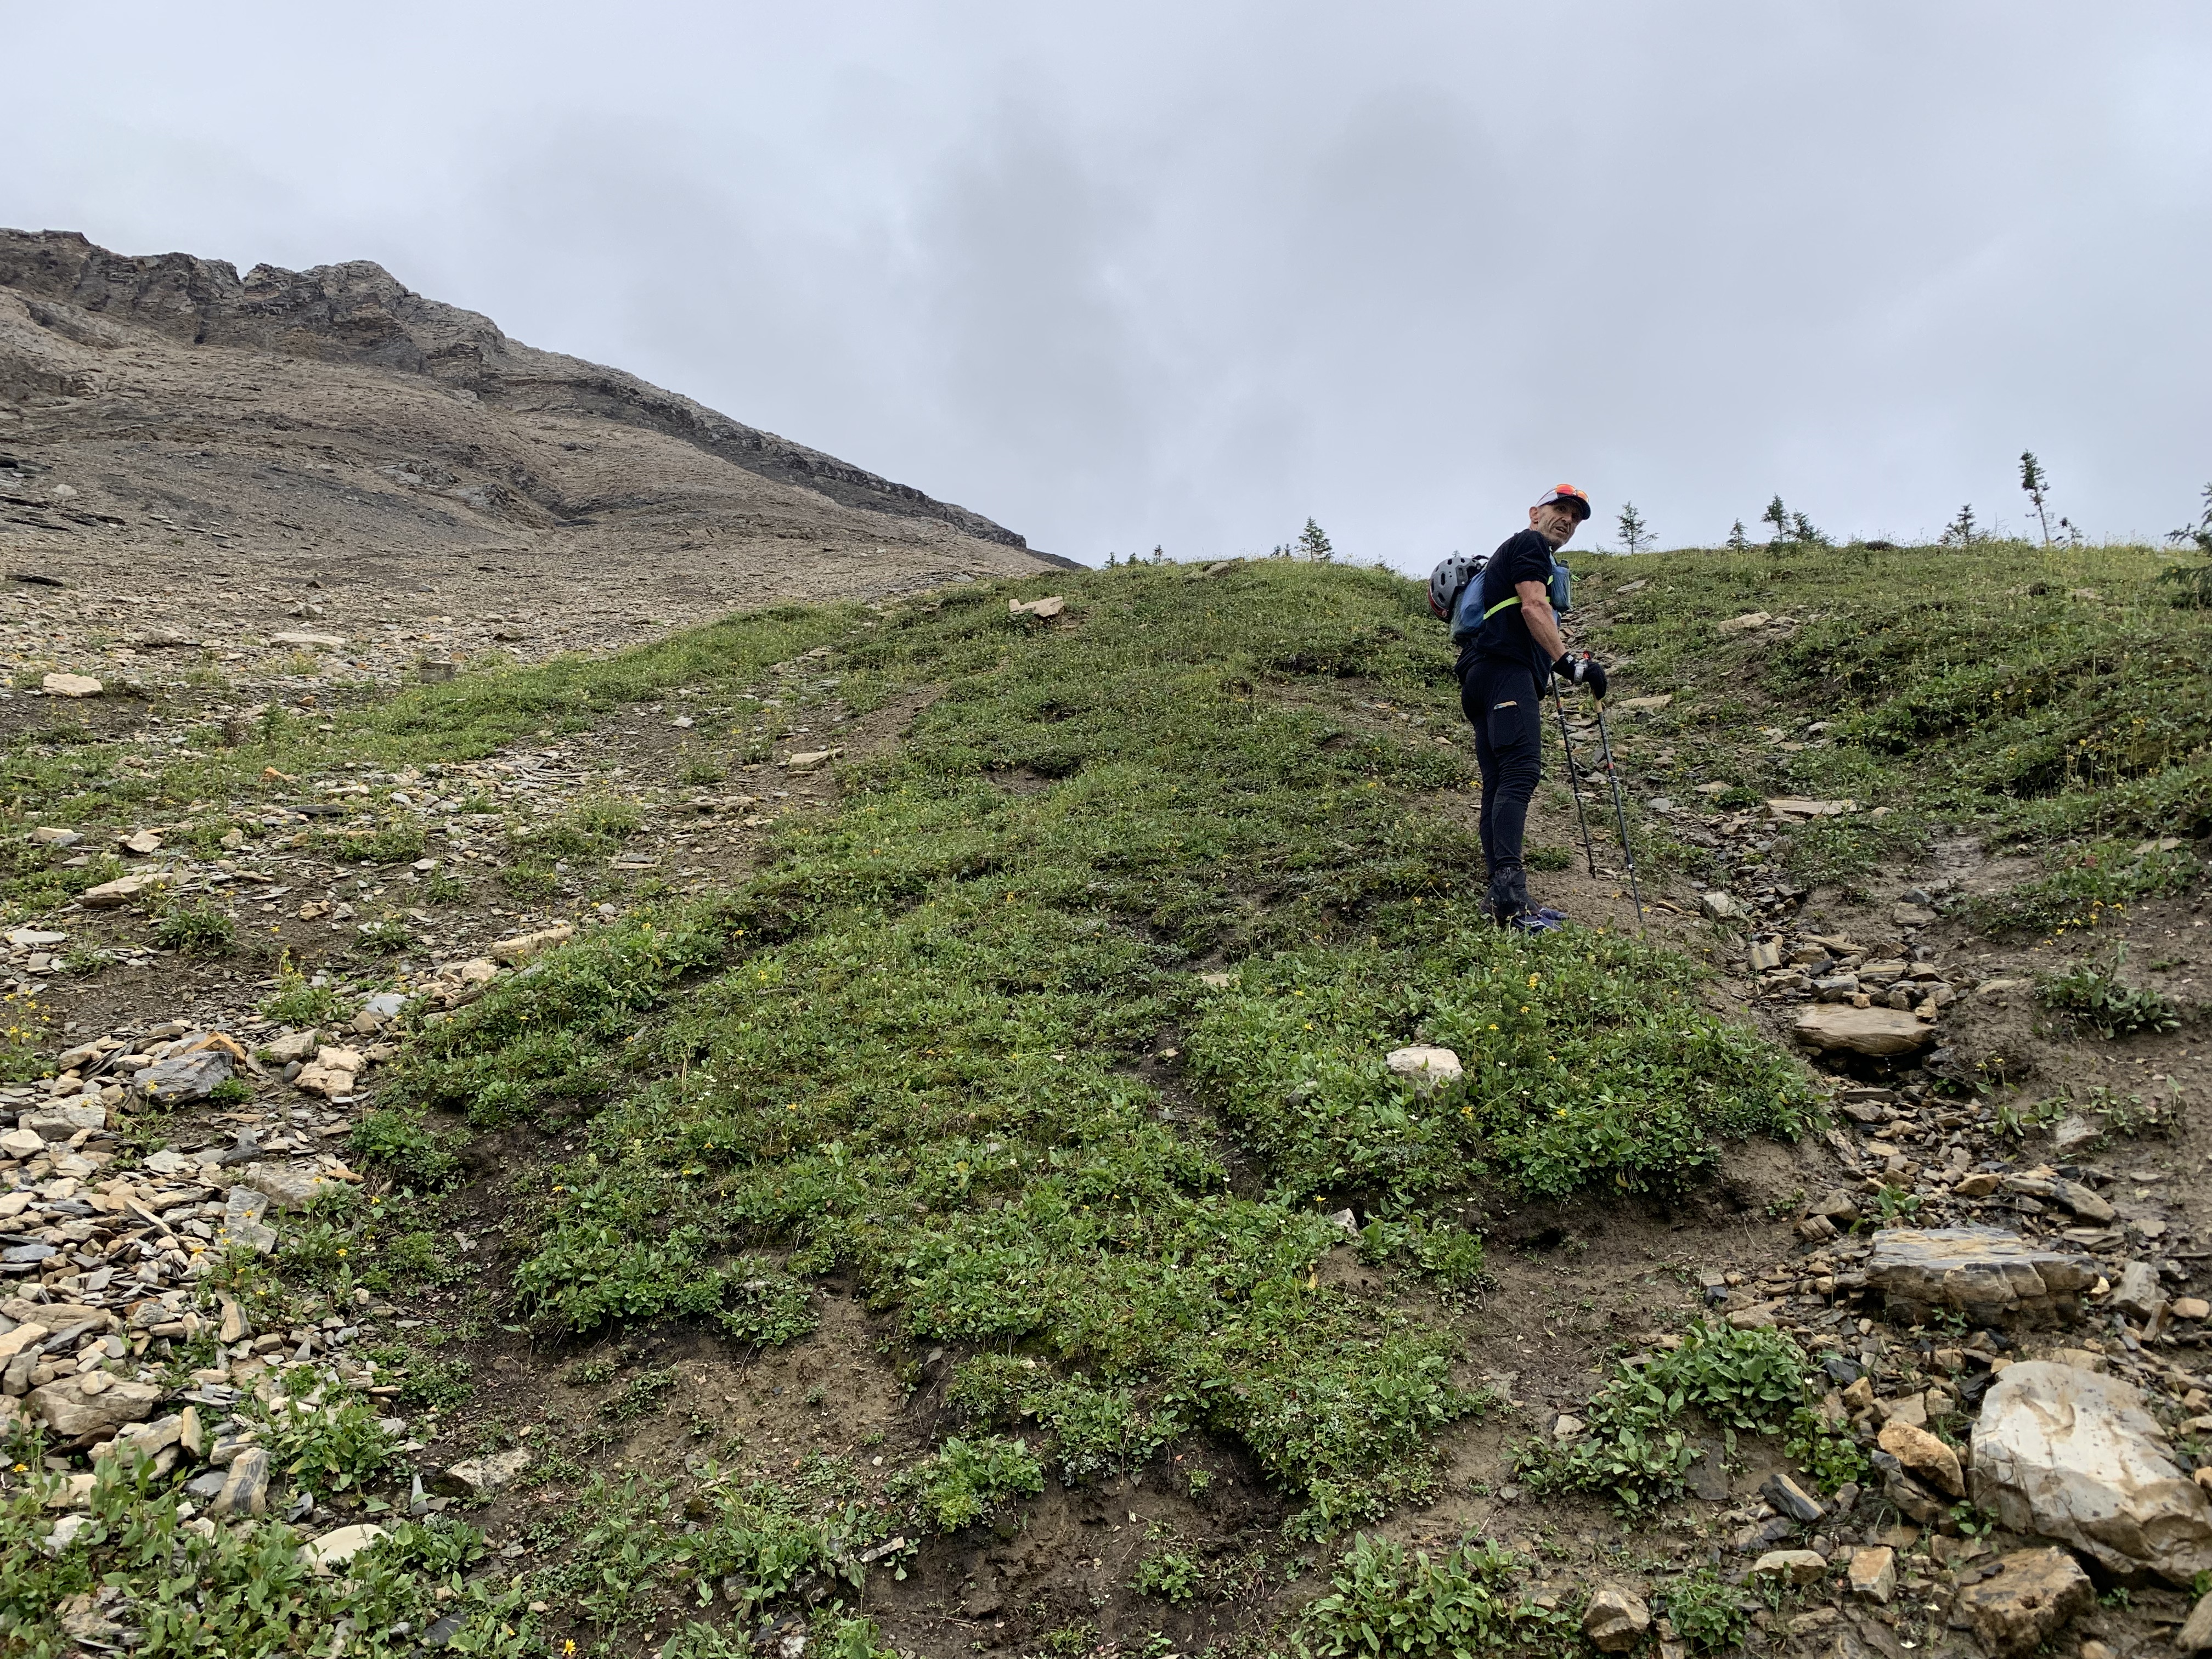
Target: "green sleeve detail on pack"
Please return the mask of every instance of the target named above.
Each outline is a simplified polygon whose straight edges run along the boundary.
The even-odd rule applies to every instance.
[[[1492,605],[1484,611],[1482,620],[1486,621],[1498,611],[1509,607],[1520,605],[1522,602],[1517,594]]]

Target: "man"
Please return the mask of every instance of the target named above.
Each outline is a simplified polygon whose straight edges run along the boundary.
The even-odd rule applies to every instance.
[[[1604,668],[1589,657],[1571,658],[1566,650],[1553,602],[1554,552],[1567,543],[1592,509],[1583,491],[1564,483],[1549,491],[1529,511],[1530,526],[1501,544],[1477,580],[1468,583],[1454,613],[1452,638],[1462,647],[1457,665],[1464,713],[1474,727],[1481,780],[1480,837],[1489,878],[1488,899],[1492,918],[1501,926],[1532,927],[1557,918],[1530,917],[1522,857],[1525,820],[1540,774],[1543,696],[1552,674],[1588,686],[1601,699],[1607,687]]]

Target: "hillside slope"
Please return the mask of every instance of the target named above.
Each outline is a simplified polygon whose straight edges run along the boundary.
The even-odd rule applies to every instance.
[[[1954,1618],[2006,1556],[2069,1534],[1958,1478],[2021,1359],[2102,1370],[2136,1386],[2180,1468],[2212,1464],[2208,1397],[2200,842],[2135,835],[2152,811],[2201,831],[2202,700],[2122,650],[2200,653],[2203,617],[2166,606],[2150,552],[2100,550],[2093,599],[2070,555],[1801,549],[1596,562],[1571,629],[1621,668],[1606,730],[1580,693],[1559,711],[1601,805],[1588,849],[1556,749],[1532,817],[1532,884],[1575,925],[1530,939],[1482,919],[1467,728],[1420,588],[1387,572],[1270,561],[1058,574],[879,606],[770,607],[604,658],[473,667],[447,685],[298,696],[246,725],[209,718],[204,683],[157,695],[135,728],[38,698],[3,755],[12,1015],[0,1056],[0,1170],[19,1329],[52,1330],[0,1409],[0,1632],[40,1653],[171,1627],[240,1653],[346,1619],[367,1654],[409,1652],[417,1630],[482,1654],[1052,1656],[1576,1652],[1594,1590],[1617,1585],[1690,1651],[1978,1658]],[[2043,1304],[1920,1305],[1875,1268],[1912,1228],[1994,1228],[2054,1263]],[[2176,1553],[2101,1606],[2071,1593],[2045,1618],[2130,1653],[2182,1620],[2191,1564]],[[2026,754],[2033,733],[2078,752],[2122,717],[2168,733],[2066,769]],[[1814,1046],[1801,1022],[1824,1011],[1904,1031],[1886,1054]],[[1595,746],[1610,737],[1648,915],[1637,916]],[[363,1524],[390,1530],[340,1576],[308,1575],[299,1550],[362,1542]],[[162,1095],[176,1069],[231,1071],[205,1100]],[[2175,1480],[2142,1491],[2205,1524],[2197,1487]],[[1960,645],[1964,623],[2008,643],[1998,666]],[[98,1425],[126,1407],[148,1423],[109,1447]],[[1455,1066],[1409,1072],[1411,1044],[1449,1048]]]
[[[399,622],[476,611],[530,625],[537,647],[622,643],[644,629],[775,600],[879,598],[975,575],[1017,575],[1049,562],[989,519],[717,413],[623,373],[512,341],[489,319],[416,295],[374,264],[355,262],[295,272],[173,255],[127,258],[71,234],[0,231],[0,553],[12,571],[46,574],[88,592],[134,592],[156,605],[144,619],[191,632],[274,626],[302,599]]]

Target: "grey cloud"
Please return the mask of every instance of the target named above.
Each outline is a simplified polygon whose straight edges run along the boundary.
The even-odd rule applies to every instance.
[[[610,361],[1019,527],[1039,545],[1089,558],[1162,543],[1179,555],[1264,550],[1314,513],[1346,550],[1415,567],[1449,547],[1494,541],[1537,488],[1572,477],[1611,508],[1632,497],[1666,539],[1713,540],[1778,490],[1835,531],[1930,532],[1963,501],[2018,523],[2014,458],[2033,446],[2054,473],[2060,505],[2095,532],[2158,532],[2181,520],[2212,468],[2212,14],[2194,4],[1703,3],[1340,7],[1224,3],[1083,12],[997,4],[896,7],[398,8],[373,40],[306,17],[280,33],[209,32],[152,13],[103,45],[100,75],[32,77],[0,112],[0,221],[82,229],[106,244],[297,264],[364,256],[536,343]],[[83,44],[58,15],[12,25],[25,61],[67,63]]]

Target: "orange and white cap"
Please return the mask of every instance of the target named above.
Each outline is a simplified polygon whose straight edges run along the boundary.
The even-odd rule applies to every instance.
[[[1579,520],[1587,520],[1592,514],[1592,507],[1585,492],[1571,483],[1562,483],[1555,486],[1542,496],[1535,505],[1540,506],[1561,502],[1577,511]]]

